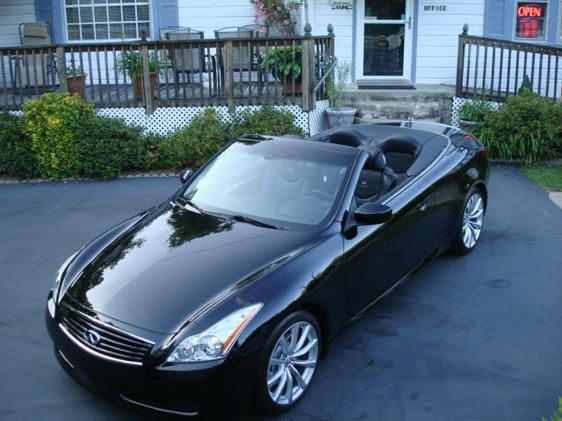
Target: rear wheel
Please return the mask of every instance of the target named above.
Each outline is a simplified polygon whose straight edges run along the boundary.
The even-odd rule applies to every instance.
[[[452,251],[457,254],[462,255],[470,253],[476,245],[479,239],[481,234],[485,209],[485,201],[483,196],[481,190],[477,188],[473,188],[469,192],[465,200],[460,222],[458,226],[454,242],[452,246]]]
[[[285,318],[274,331],[268,340],[261,359],[258,380],[258,403],[260,411],[270,413],[278,413],[290,409],[302,398],[312,380],[320,354],[321,340],[321,334],[318,323],[310,313],[302,311],[298,311]]]

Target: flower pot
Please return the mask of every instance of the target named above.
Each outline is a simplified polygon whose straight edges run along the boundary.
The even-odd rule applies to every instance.
[[[293,80],[289,78],[284,78],[282,81],[284,95],[288,95],[288,96],[293,94]],[[295,80],[294,83],[294,94],[297,95],[302,95],[302,81],[300,80]]]
[[[72,94],[77,93],[81,96],[83,100],[85,100],[84,93],[85,81],[87,77],[87,74],[81,74],[79,75],[67,75],[67,82],[68,92]]]
[[[134,94],[135,98],[142,98],[143,96],[143,91],[142,84],[143,86],[142,78],[138,78],[133,80],[133,84]],[[151,93],[153,97],[155,93],[156,83],[156,79],[157,75],[156,72],[152,72],[149,74]]]
[[[356,109],[349,107],[342,107],[337,109],[333,108],[327,108],[326,111],[328,122],[330,128],[352,125],[355,119]]]

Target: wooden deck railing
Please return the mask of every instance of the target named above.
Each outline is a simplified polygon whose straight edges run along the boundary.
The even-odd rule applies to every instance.
[[[324,75],[333,70],[334,54],[334,30],[329,24],[327,36],[312,36],[310,25],[306,26],[304,36],[287,38],[195,39],[122,43],[71,44],[40,47],[16,47],[0,48],[0,109],[19,109],[25,100],[52,91],[76,91],[82,79],[84,86],[81,94],[85,100],[99,107],[144,107],[149,115],[158,107],[227,105],[231,110],[238,105],[269,105],[298,104],[305,110],[313,109],[316,99],[325,99]],[[282,74],[282,69],[290,69]]]
[[[495,101],[503,101],[509,96],[517,93],[524,79],[528,77],[532,84],[533,91],[556,100],[561,98],[562,80],[562,48],[557,47],[518,42],[505,41],[468,35],[468,26],[464,25],[463,32],[459,37],[456,85],[456,96],[467,98],[483,98]]]

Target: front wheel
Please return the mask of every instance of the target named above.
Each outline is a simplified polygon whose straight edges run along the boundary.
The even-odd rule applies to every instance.
[[[481,234],[485,209],[485,202],[481,191],[477,188],[472,188],[469,192],[465,200],[463,211],[452,248],[453,252],[460,255],[464,255],[470,253],[476,245],[479,239]]]
[[[259,410],[268,413],[278,413],[290,409],[300,400],[310,384],[314,374],[321,350],[321,334],[317,320],[308,312],[298,311],[285,318],[277,327],[268,340],[261,358],[258,379],[258,398]]]

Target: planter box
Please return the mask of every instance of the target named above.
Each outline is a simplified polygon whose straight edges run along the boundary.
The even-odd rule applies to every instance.
[[[330,108],[326,109],[328,124],[330,128],[346,126],[353,124],[355,119],[356,109],[348,107],[343,107],[336,109]]]
[[[87,77],[87,74],[83,74],[81,75],[67,75],[67,80],[68,92],[72,94],[77,93],[81,96],[83,100],[85,100],[84,93],[85,81]]]

